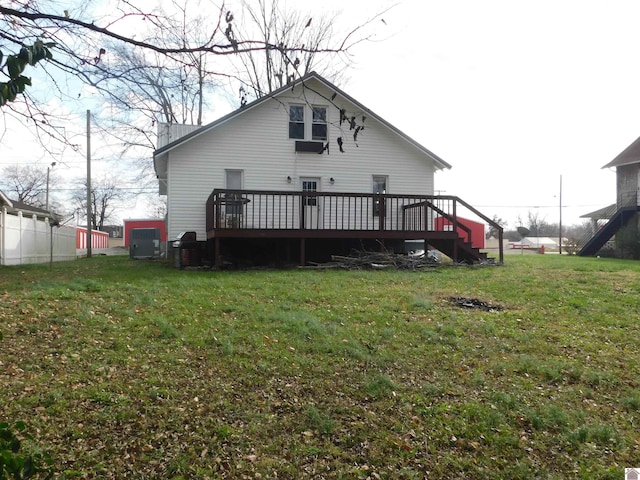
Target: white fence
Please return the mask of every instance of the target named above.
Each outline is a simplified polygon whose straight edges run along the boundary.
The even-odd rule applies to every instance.
[[[16,215],[7,213],[7,209],[1,209],[0,214],[0,265],[16,265],[36,263],[45,263],[51,261],[64,261],[76,259],[76,228],[64,226],[51,228],[47,219],[39,221],[35,215],[31,217],[25,216],[20,212]]]

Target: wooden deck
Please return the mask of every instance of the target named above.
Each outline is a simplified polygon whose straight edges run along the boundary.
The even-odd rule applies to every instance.
[[[457,197],[453,196],[405,195],[320,192],[240,190],[215,189],[207,201],[206,219],[207,239],[211,243],[216,265],[221,266],[221,241],[229,239],[300,239],[300,264],[306,264],[305,241],[311,239],[396,240],[424,240],[456,260],[477,261],[482,258],[480,252],[472,247],[472,231],[457,221],[459,208],[473,213],[488,223],[495,226],[490,219]],[[450,225],[447,230],[437,229],[435,219],[439,217],[445,217]],[[503,252],[501,248],[499,262],[503,263]]]

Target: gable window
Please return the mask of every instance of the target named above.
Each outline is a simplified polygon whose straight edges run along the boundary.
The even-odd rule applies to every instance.
[[[305,135],[304,112],[304,105],[289,105],[289,138],[296,139],[304,139]]]
[[[312,140],[327,140],[327,111],[326,107],[313,106],[312,109]]]
[[[384,195],[387,191],[387,184],[388,176],[373,176],[372,191],[373,194],[380,194]],[[383,207],[383,199],[380,197],[374,197],[373,212],[373,217],[379,217]]]

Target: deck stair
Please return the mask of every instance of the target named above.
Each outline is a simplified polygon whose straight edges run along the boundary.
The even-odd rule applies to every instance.
[[[436,239],[427,241],[429,244],[449,257],[452,258],[454,262],[473,264],[485,262],[487,259],[487,254],[476,247],[473,247],[471,243],[466,241],[463,238],[459,237],[456,239]]]

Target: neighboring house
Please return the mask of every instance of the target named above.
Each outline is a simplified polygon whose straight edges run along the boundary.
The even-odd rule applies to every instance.
[[[578,253],[580,255],[595,255],[617,233],[624,227],[628,226],[636,231],[635,236],[637,235],[639,225],[638,214],[640,210],[640,138],[638,138],[613,160],[601,168],[616,168],[616,205],[604,208],[583,216],[591,219],[593,230],[593,236],[582,245]],[[623,243],[618,239],[616,246],[619,250]]]
[[[0,190],[0,265],[17,265],[33,263],[45,263],[51,261],[57,261],[72,260],[76,258],[75,239],[75,232],[73,228],[63,226],[59,227],[56,220],[49,211],[10,199]]]
[[[123,247],[124,240],[123,235],[124,230],[122,225],[102,225],[102,231],[107,233],[109,237],[108,243],[110,248]]]
[[[580,216],[582,218],[589,219],[592,234],[595,235],[598,231],[601,228],[607,223],[616,212],[618,208],[616,203],[612,204],[597,210]]]
[[[124,230],[123,225],[103,225],[102,229],[100,229],[104,232],[108,233],[110,239],[114,239],[117,238],[122,239]]]
[[[252,256],[254,260],[297,259],[301,265],[312,259],[321,261],[333,253],[344,253],[355,247],[384,248],[401,251],[405,239],[422,239],[456,259],[473,262],[483,259],[479,251],[460,239],[459,232],[438,230],[433,224],[436,217],[447,217],[457,227],[456,208],[479,215],[487,222],[491,221],[455,196],[434,196],[434,172],[450,168],[449,164],[316,73],[310,74],[203,127],[160,125],[158,136],[158,147],[154,154],[154,163],[161,194],[167,195],[167,237],[173,240],[180,232],[195,231],[199,241],[206,244],[205,257],[220,267],[223,259]]]

